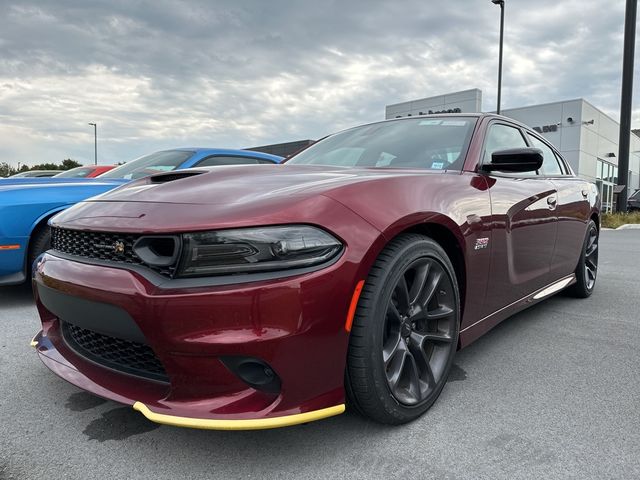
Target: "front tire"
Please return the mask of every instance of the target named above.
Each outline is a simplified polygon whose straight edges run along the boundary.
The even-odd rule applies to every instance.
[[[401,424],[414,420],[427,411],[439,396],[446,382],[457,347],[460,318],[459,294],[454,269],[444,250],[433,240],[419,234],[403,234],[391,242],[383,251],[372,268],[361,294],[351,332],[347,363],[346,388],[350,404],[367,417],[382,423]]]

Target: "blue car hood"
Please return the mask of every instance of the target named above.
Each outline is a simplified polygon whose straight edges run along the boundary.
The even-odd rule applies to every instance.
[[[0,187],[11,185],[50,185],[71,184],[84,183],[93,184],[97,182],[100,183],[108,183],[118,185],[126,182],[129,180],[121,179],[115,179],[85,178],[69,178],[37,177],[35,178],[4,178],[0,179]]]

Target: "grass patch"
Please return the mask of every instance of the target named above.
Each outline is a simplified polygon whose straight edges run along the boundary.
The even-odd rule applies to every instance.
[[[625,224],[640,224],[640,212],[636,211],[635,212],[625,213],[608,213],[602,214],[601,222],[601,226],[607,228],[617,228]]]

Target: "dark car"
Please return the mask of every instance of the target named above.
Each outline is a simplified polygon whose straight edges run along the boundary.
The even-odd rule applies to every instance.
[[[640,190],[636,190],[633,194],[629,196],[628,201],[628,208],[627,206],[628,211],[640,211]]]
[[[576,177],[558,152],[534,131],[509,119],[493,115],[442,115],[391,120],[349,129],[318,142],[281,165],[222,167],[215,172],[197,168],[151,176],[75,205],[52,219],[52,248],[38,260],[33,283],[43,329],[32,340],[42,361],[60,377],[90,392],[132,406],[153,421],[173,425],[218,429],[267,428],[302,423],[342,413],[347,397],[352,408],[377,421],[395,425],[415,419],[433,404],[446,382],[455,353],[511,315],[566,288],[577,297],[588,297],[594,289],[597,273],[600,200],[595,186]]]

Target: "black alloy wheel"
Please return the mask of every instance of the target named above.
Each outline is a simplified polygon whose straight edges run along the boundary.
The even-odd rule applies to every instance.
[[[599,231],[595,222],[590,219],[587,229],[587,231],[579,261],[575,271],[576,283],[567,290],[572,295],[579,298],[588,298],[592,293],[596,284],[598,265],[599,241]]]
[[[350,339],[347,373],[347,390],[350,403],[362,413],[379,422],[395,424],[408,422],[423,414],[436,400],[445,384],[457,346],[459,323],[459,297],[455,274],[449,258],[439,245],[429,238],[415,234],[406,234],[391,242],[381,254],[368,277],[361,295]]]

